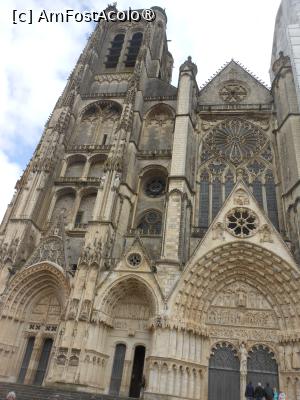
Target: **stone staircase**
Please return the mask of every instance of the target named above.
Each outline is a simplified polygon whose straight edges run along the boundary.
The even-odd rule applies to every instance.
[[[5,400],[8,392],[12,391],[16,392],[17,400],[125,400],[134,399],[129,398],[100,394],[96,394],[76,391],[59,389],[57,388],[36,386],[32,385],[27,385],[11,383],[6,383],[0,382],[0,400]]]

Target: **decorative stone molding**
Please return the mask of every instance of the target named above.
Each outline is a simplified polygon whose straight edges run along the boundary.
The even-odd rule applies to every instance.
[[[97,75],[94,77],[94,81],[101,83],[106,82],[111,82],[115,81],[118,82],[125,81],[129,81],[132,75],[131,71],[130,73],[125,73],[109,74],[105,74]]]
[[[246,88],[244,83],[234,80],[230,80],[232,81],[226,81],[222,86],[219,91],[219,95],[224,102],[232,104],[239,103],[245,100],[249,94],[249,90]]]
[[[249,195],[247,194],[245,190],[240,188],[234,192],[233,201],[235,205],[242,206],[249,205],[250,203]]]
[[[266,225],[261,226],[261,228],[259,230],[260,238],[260,242],[265,243],[263,242],[272,243],[275,241],[272,238],[272,230],[269,226],[265,224]]]
[[[213,230],[213,240],[225,240],[224,231],[224,224],[222,222],[218,222],[214,225]]]

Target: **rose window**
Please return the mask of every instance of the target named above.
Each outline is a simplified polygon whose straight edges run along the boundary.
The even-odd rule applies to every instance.
[[[246,88],[242,85],[237,83],[228,83],[220,90],[219,94],[223,101],[227,103],[238,103],[244,100],[246,97],[248,93]]]
[[[131,253],[127,258],[127,260],[130,266],[134,267],[138,267],[136,266],[140,265],[142,258],[141,260],[141,255],[138,253]]]
[[[161,177],[153,177],[155,178],[150,178],[146,183],[145,187],[145,191],[148,196],[153,197],[159,196],[164,193],[165,189],[165,179]]]
[[[248,121],[237,119],[232,120],[227,120],[214,127],[207,137],[206,143],[215,154],[217,156],[230,160],[233,164],[237,165],[249,159],[259,153],[265,144],[267,139],[260,129]]]
[[[256,233],[258,226],[258,218],[256,214],[252,211],[246,208],[237,208],[228,213],[226,219],[226,226],[228,231],[235,236],[240,237],[249,237]]]

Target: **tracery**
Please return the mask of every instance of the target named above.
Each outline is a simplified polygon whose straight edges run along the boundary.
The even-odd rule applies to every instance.
[[[204,139],[202,148],[198,173],[198,226],[205,230],[216,216],[224,202],[232,190],[238,177],[242,178],[249,187],[261,208],[266,212],[276,228],[279,228],[276,186],[276,175],[273,165],[273,154],[270,141],[264,132],[256,125],[249,121],[237,118],[233,118],[221,122],[211,129]]]

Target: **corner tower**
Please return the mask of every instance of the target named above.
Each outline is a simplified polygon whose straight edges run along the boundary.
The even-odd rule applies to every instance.
[[[299,201],[300,191],[300,141],[298,132],[300,128],[300,66],[299,68],[300,54],[299,42],[300,36],[300,2],[297,0],[283,0],[278,11],[275,27],[271,67],[272,93],[274,98],[277,121],[277,125],[274,131],[277,144],[279,160],[279,166],[281,177],[283,183],[282,194],[286,230],[291,241],[294,253],[299,263],[300,257],[300,205]]]

